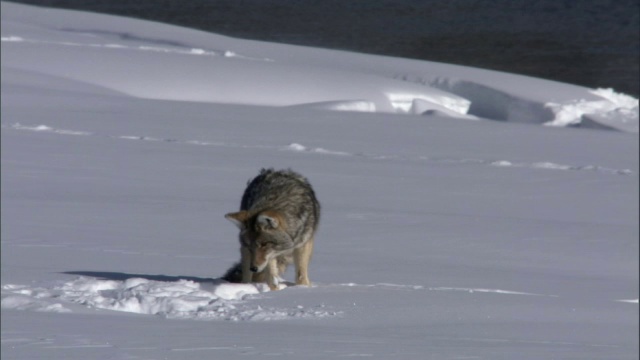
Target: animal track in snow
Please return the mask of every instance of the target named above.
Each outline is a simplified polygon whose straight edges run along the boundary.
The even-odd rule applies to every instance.
[[[639,303],[639,299],[630,299],[628,300],[616,300],[619,302],[635,304],[638,304]]]
[[[500,160],[487,163],[492,166],[503,167],[522,167],[536,169],[558,170],[581,171],[593,171],[618,175],[630,175],[634,173],[631,170],[627,169],[615,169],[599,166],[590,165],[582,166],[575,166],[560,164],[549,162],[521,163],[516,163],[504,160]]]
[[[385,283],[370,284],[366,285],[351,283],[345,283],[338,286],[356,287],[385,288],[403,290],[416,290],[439,291],[445,291],[464,292],[472,294],[475,293],[489,293],[505,295],[539,296],[558,297],[557,295],[550,295],[531,293],[516,291],[496,289],[480,288],[471,288],[449,287],[427,287],[420,285],[409,285]]]
[[[312,153],[332,155],[347,156],[353,156],[353,154],[346,152],[338,151],[334,151],[321,148],[308,148],[303,145],[297,143],[293,143],[283,148],[280,150],[284,150],[298,152],[308,152]]]
[[[2,298],[1,305],[3,309],[65,313],[74,312],[78,306],[105,310],[162,316],[166,318],[196,320],[261,321],[300,319],[315,319],[342,316],[344,311],[335,310],[323,303],[311,306],[298,305],[281,308],[264,307],[255,303],[262,293],[270,291],[265,284],[232,284],[216,279],[199,280],[181,279],[174,281],[153,280],[145,277],[131,277],[121,280],[105,279],[82,276],[69,281],[60,281],[47,286],[7,284],[2,286]],[[453,292],[471,294],[489,294],[507,296],[530,296],[559,298],[559,296],[489,288],[427,287],[420,285],[409,285],[385,283],[367,284],[345,283],[343,284],[316,284],[311,288],[321,292],[323,288],[341,287],[346,288],[365,288],[373,290],[402,291]],[[612,300],[612,301],[637,304],[639,300]]]
[[[63,135],[101,136],[121,140],[132,140],[158,142],[172,143],[201,146],[212,146],[233,148],[260,149],[305,153],[333,156],[356,157],[377,160],[398,160],[417,161],[427,163],[443,164],[478,165],[507,168],[522,168],[561,171],[579,171],[594,172],[602,174],[627,176],[635,173],[629,169],[617,169],[594,165],[570,165],[551,162],[515,162],[507,160],[490,160],[467,158],[453,158],[421,156],[403,156],[383,154],[363,153],[354,153],[317,147],[311,148],[299,143],[291,143],[285,146],[261,145],[252,145],[214,141],[184,140],[173,138],[162,138],[140,135],[100,135],[85,131],[58,129],[45,125],[29,126],[15,123],[10,125],[2,125],[2,128],[51,133]]]
[[[557,295],[550,295],[531,293],[515,291],[496,289],[474,288],[469,288],[447,287],[434,287],[432,288],[428,288],[428,290],[433,291],[447,291],[466,292],[471,294],[476,293],[488,293],[508,295],[514,295],[535,296],[558,297]]]
[[[67,130],[55,129],[45,125],[29,126],[24,126],[18,123],[11,125],[11,128],[18,130],[25,130],[43,132],[50,132],[58,134],[67,135],[93,135],[89,132],[79,131]]]

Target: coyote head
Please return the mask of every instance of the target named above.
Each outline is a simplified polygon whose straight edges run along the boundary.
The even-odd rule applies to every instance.
[[[249,251],[251,260],[251,266],[250,270],[253,272],[260,272],[264,270],[269,261],[289,250],[293,249],[294,243],[291,237],[286,231],[286,224],[285,217],[279,211],[268,210],[252,215],[244,210],[239,212],[226,214],[225,217],[237,225],[240,230],[239,236],[242,247]]]

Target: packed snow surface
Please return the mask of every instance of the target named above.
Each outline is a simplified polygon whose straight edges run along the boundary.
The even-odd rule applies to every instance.
[[[243,358],[254,355],[295,359],[360,357],[414,359],[633,359],[638,357],[638,100],[610,89],[589,89],[551,81],[460,66],[241,40],[162,24],[110,16],[2,3],[1,225],[2,359],[168,359]],[[237,231],[222,215],[237,210],[246,182],[263,167],[291,168],[309,177],[324,209],[310,269],[311,287],[294,286],[290,270],[276,292],[263,284],[229,284],[219,278],[239,257]]]

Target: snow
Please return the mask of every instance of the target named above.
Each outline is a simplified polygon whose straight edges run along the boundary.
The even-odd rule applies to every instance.
[[[253,355],[304,358],[372,357],[376,358],[633,359],[638,355],[638,100],[609,89],[591,89],[534,78],[444,64],[241,40],[162,24],[96,14],[31,7],[2,2],[2,199],[2,359],[46,358],[50,359],[129,358],[161,359],[241,358]],[[261,167],[292,168],[309,177],[324,208],[310,271],[312,287],[293,287],[291,270],[274,293],[264,284],[228,284],[218,278],[239,258],[237,231],[222,215],[237,208],[246,183]]]
[[[247,306],[242,299],[269,290],[265,284],[231,284],[220,282],[213,284],[204,284],[187,280],[179,280],[175,282],[156,281],[140,278],[130,278],[123,281],[105,280],[97,280],[92,278],[80,277],[71,281],[65,282],[50,289],[11,285],[4,286],[2,290],[13,295],[5,296],[2,301],[2,308],[40,311],[73,312],[61,303],[76,303],[93,308],[150,315],[158,315],[171,319],[216,319],[236,321],[263,320],[271,320],[295,318],[337,316],[335,312],[328,312],[321,309],[305,309],[301,305],[295,310],[285,309],[284,310]],[[49,304],[43,298],[56,303]]]
[[[636,120],[638,116],[638,100],[628,95],[616,93],[613,89],[596,89],[591,92],[605,99],[598,101],[586,101],[582,99],[561,104],[549,103],[546,105],[553,110],[555,114],[555,119],[545,124],[552,126],[565,126],[578,124],[587,121],[592,121],[603,126],[611,125],[611,127],[630,132],[638,133],[638,123]]]

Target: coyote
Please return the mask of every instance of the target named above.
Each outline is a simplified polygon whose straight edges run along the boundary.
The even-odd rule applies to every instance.
[[[320,205],[310,184],[306,178],[291,170],[262,169],[257,177],[249,181],[241,200],[240,211],[226,214],[225,217],[237,225],[240,230],[239,237],[241,248],[241,261],[228,270],[223,279],[230,282],[266,282],[271,290],[278,290],[278,283],[289,264],[294,261],[296,269],[296,285],[310,285],[308,274],[308,266],[313,250],[314,234],[319,223]]]

